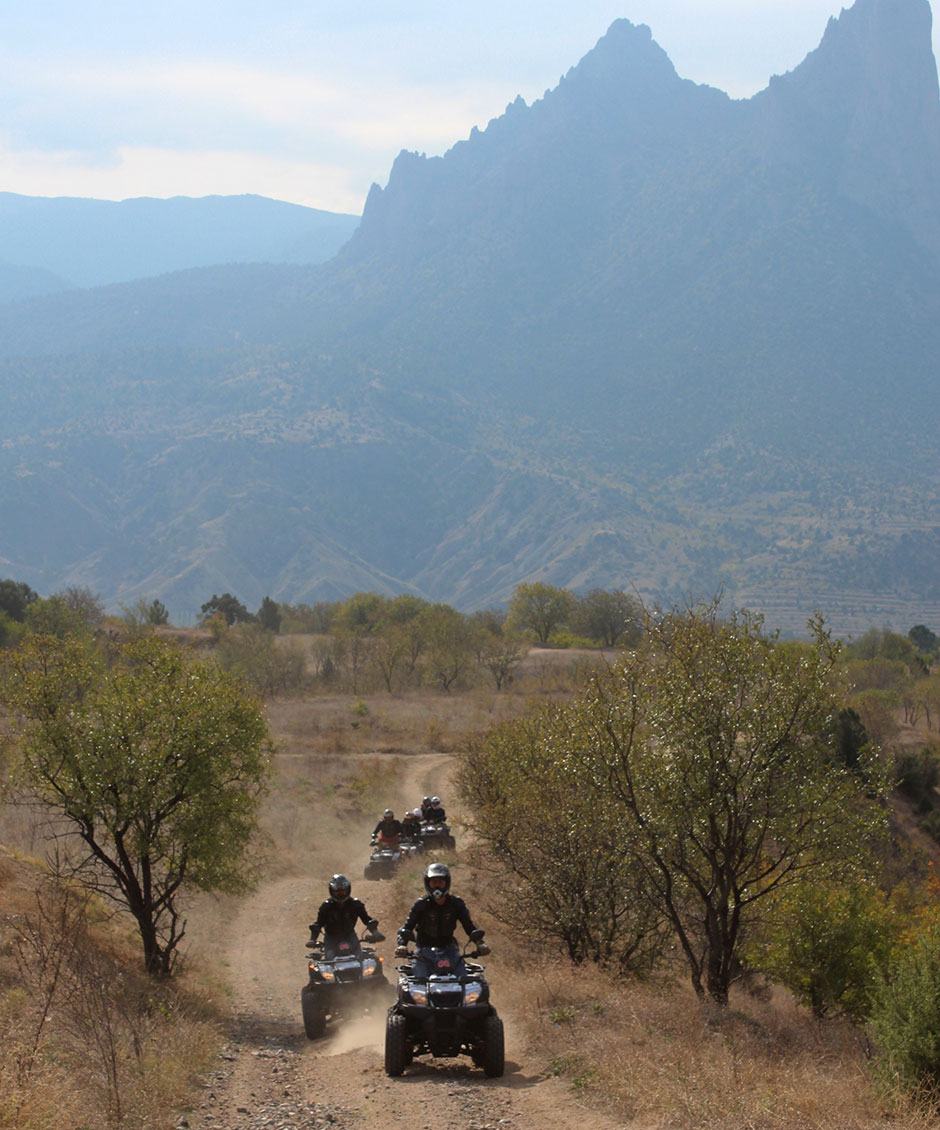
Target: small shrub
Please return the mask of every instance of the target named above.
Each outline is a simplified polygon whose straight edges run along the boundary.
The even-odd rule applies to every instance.
[[[917,751],[901,751],[896,755],[894,765],[894,774],[899,788],[913,799],[918,801],[927,800],[929,809],[932,805],[929,798],[940,781],[940,758],[933,747],[926,745]]]
[[[940,1091],[940,923],[934,915],[895,957],[875,999],[871,1015],[871,1027],[881,1052],[876,1070],[887,1087],[910,1096],[935,1103]]]
[[[940,811],[933,809],[927,813],[920,822],[920,828],[940,844]]]
[[[776,905],[776,923],[767,930],[760,946],[753,946],[747,956],[757,966],[791,991],[819,1017],[835,1013],[858,1020],[868,1016],[882,966],[889,961],[897,926],[896,916],[886,897],[875,887],[859,883],[848,886],[815,883],[795,885],[779,895]]]

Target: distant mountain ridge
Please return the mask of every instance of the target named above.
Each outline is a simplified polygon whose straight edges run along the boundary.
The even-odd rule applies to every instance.
[[[189,613],[212,591],[232,590],[245,600],[331,598],[356,588],[405,589],[470,608],[505,599],[520,580],[538,578],[573,587],[634,586],[651,599],[681,599],[719,589],[797,629],[817,605],[862,628],[904,614],[940,624],[940,584],[924,566],[940,547],[940,489],[935,478],[940,316],[940,106],[927,0],[855,0],[804,62],[746,102],[680,78],[648,29],[619,20],[556,88],[530,107],[521,101],[438,159],[401,153],[384,189],[373,187],[357,232],[332,261],[315,266],[218,267],[0,308],[6,418],[0,426],[0,470],[16,489],[0,506],[0,529],[20,531],[28,508],[68,506],[68,519],[37,541],[0,533],[0,555],[30,584],[92,583],[112,601],[154,594]]]
[[[72,287],[94,287],[129,281],[186,269],[232,263],[320,263],[332,257],[346,241],[360,221],[358,216],[328,212],[253,195],[130,199],[118,202],[68,197],[42,198],[0,192],[0,261],[51,273]]]

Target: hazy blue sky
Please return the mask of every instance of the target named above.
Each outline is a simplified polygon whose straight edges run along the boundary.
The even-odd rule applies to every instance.
[[[744,98],[765,86],[770,75],[791,69],[819,43],[828,19],[843,7],[835,0],[503,0],[460,5],[420,0],[267,0],[169,0],[144,6],[117,0],[0,0],[0,190],[36,195],[75,195],[108,198],[252,192],[338,211],[359,212],[371,182],[385,183],[393,158],[402,147],[436,155],[498,114],[519,93],[530,103],[556,84],[619,16],[648,25],[682,76]]]

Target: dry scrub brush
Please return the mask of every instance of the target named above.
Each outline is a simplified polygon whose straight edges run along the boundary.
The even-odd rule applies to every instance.
[[[510,1052],[523,1051],[528,1074],[535,1070],[564,1078],[585,1105],[608,1111],[623,1126],[677,1130],[924,1130],[937,1124],[934,1117],[909,1107],[884,1108],[871,1081],[867,1045],[857,1030],[844,1021],[817,1021],[782,990],[758,998],[736,989],[726,1010],[703,1004],[686,984],[621,979],[592,964],[576,966],[543,953],[523,952],[497,928],[487,931],[494,953],[490,970],[496,1005],[507,1020]]]
[[[51,879],[38,884],[30,907],[21,913],[3,915],[0,966],[0,1038],[4,1049],[0,1072],[0,1125],[38,1130],[70,1124],[89,1128],[126,1127],[143,1130],[165,1125],[175,1107],[183,1102],[197,1072],[207,1069],[219,1046],[219,1028],[205,1009],[177,987],[159,986],[139,971],[136,955],[103,924],[91,921],[101,913],[86,894],[81,896]]]

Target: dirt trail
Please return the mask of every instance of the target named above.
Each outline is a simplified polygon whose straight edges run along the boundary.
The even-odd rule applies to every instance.
[[[323,1039],[309,1042],[304,1036],[300,1012],[300,989],[306,978],[303,939],[324,893],[306,874],[269,880],[241,904],[219,942],[233,997],[232,1038],[218,1069],[208,1081],[200,1105],[179,1123],[195,1130],[327,1130],[580,1130],[616,1130],[617,1125],[577,1105],[568,1086],[556,1078],[539,1074],[528,1065],[509,1012],[499,1006],[497,953],[489,959],[494,986],[494,1001],[506,1024],[506,1072],[502,1079],[487,1079],[466,1060],[417,1060],[399,1079],[388,1079],[383,1070],[385,1003],[391,1003],[393,990],[374,1015],[329,1026]],[[385,958],[389,981],[394,984],[394,933],[402,914],[394,884],[361,880],[364,846],[353,857],[331,861],[322,872],[343,868],[353,879],[355,894],[363,898],[389,939],[378,947]],[[442,767],[443,758],[410,757],[408,775],[418,782]],[[414,868],[417,893],[420,868]]]

